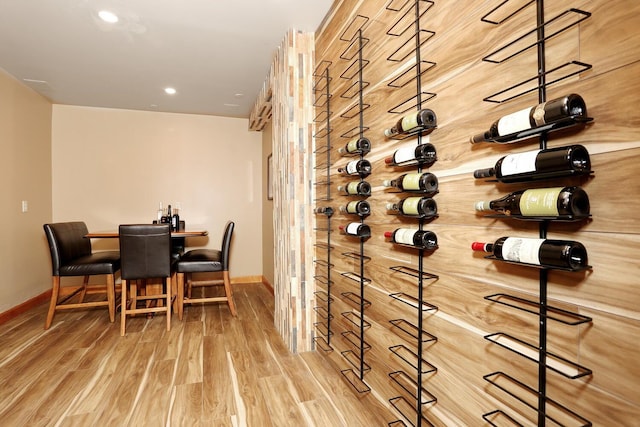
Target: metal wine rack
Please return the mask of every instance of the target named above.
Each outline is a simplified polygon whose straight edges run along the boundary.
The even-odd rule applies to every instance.
[[[341,272],[342,276],[358,284],[358,292],[341,292],[342,301],[353,309],[341,313],[346,324],[351,328],[341,333],[348,349],[341,352],[342,357],[351,367],[341,370],[342,375],[359,394],[365,394],[371,390],[364,380],[365,374],[371,370],[371,366],[366,363],[365,357],[366,353],[371,347],[365,340],[365,331],[372,325],[365,319],[365,311],[372,303],[365,299],[365,287],[372,281],[364,275],[365,263],[371,259],[364,254],[366,237],[359,237],[359,250],[343,253],[344,257],[356,260],[355,271]],[[361,15],[356,15],[340,36],[340,40],[348,45],[341,54],[340,59],[349,63],[339,77],[347,81],[346,89],[339,94],[340,98],[351,101],[339,117],[349,123],[353,121],[358,122],[339,137],[348,139],[363,138],[365,133],[369,128],[364,125],[364,112],[371,106],[364,102],[364,90],[369,84],[364,78],[364,70],[370,62],[364,58],[364,49],[370,40],[363,35],[369,21],[368,17]],[[366,153],[361,151],[357,154],[362,161]],[[360,216],[360,222],[364,224],[365,216]],[[365,181],[361,176],[360,181]]]
[[[318,305],[313,308],[320,320],[314,324],[317,334],[313,339],[316,347],[325,352],[331,352],[332,325],[333,319],[331,289],[333,282],[331,278],[331,273],[333,266],[331,262],[331,218],[333,214],[333,208],[325,203],[331,202],[331,181],[330,176],[331,154],[331,117],[330,102],[331,98],[330,85],[331,81],[330,72],[331,61],[321,61],[314,71],[314,86],[315,98],[314,105],[317,109],[318,113],[314,121],[320,129],[313,135],[316,142],[315,153],[316,160],[325,154],[323,161],[316,165],[316,202],[324,202],[322,208],[316,210],[319,214],[316,220],[316,232],[326,232],[326,242],[316,242],[316,255],[314,259],[315,269],[314,280],[326,289],[316,290],[315,294]],[[324,171],[325,177],[318,180],[318,176]],[[323,258],[317,255],[324,252]]]
[[[412,248],[418,251],[418,269],[402,266],[393,266],[389,268],[396,273],[407,275],[417,279],[417,296],[401,292],[391,293],[389,298],[408,305],[416,310],[416,321],[398,318],[390,320],[391,330],[407,341],[416,343],[410,348],[403,344],[390,346],[389,351],[401,364],[403,368],[387,374],[402,393],[389,399],[392,406],[404,417],[390,422],[389,426],[406,426],[405,421],[414,426],[431,425],[426,414],[428,407],[437,402],[437,398],[423,386],[427,376],[437,372],[437,368],[425,359],[426,347],[438,341],[437,337],[424,329],[424,314],[436,312],[438,307],[425,301],[424,288],[427,283],[437,280],[438,276],[424,271],[424,258],[428,250]],[[423,89],[423,78],[437,63],[423,59],[423,54],[429,40],[436,34],[432,31],[422,28],[427,13],[435,4],[430,0],[391,0],[385,8],[397,16],[386,34],[397,39],[401,45],[386,58],[392,62],[403,62],[411,57],[415,57],[415,64],[388,83],[389,88],[402,89],[412,84],[416,87],[415,93],[399,104],[392,107],[388,112],[394,114],[404,114],[412,110],[420,111],[426,103],[437,95]],[[422,138],[434,129],[419,128],[410,133],[398,135],[391,139],[406,139],[415,137],[419,146],[422,142]],[[419,230],[423,230],[425,223],[435,218],[419,218]],[[423,165],[418,165],[418,173],[422,172]]]
[[[486,335],[485,339],[526,359],[535,362],[538,367],[538,382],[536,390],[501,370],[482,376],[488,383],[507,394],[537,413],[537,426],[544,427],[548,422],[559,426],[572,425],[591,426],[591,422],[547,396],[546,387],[548,369],[570,379],[580,378],[592,375],[592,371],[588,368],[555,354],[548,349],[547,337],[548,321],[554,321],[569,325],[579,325],[592,322],[592,318],[548,305],[547,294],[548,272],[556,267],[539,265],[539,302],[503,293],[492,294],[485,297],[488,301],[538,316],[539,324],[538,344],[532,344],[500,331]],[[547,87],[591,68],[591,65],[576,61],[571,61],[550,70],[545,69],[545,45],[548,40],[564,32],[590,17],[590,13],[572,8],[546,21],[544,15],[544,0],[532,0],[514,10],[509,10],[509,0],[505,1],[482,17],[481,21],[494,25],[500,25],[533,4],[536,8],[536,27],[485,56],[482,61],[499,64],[512,59],[530,49],[537,48],[538,73],[533,77],[486,97],[484,101],[497,103],[506,102],[520,96],[537,91],[539,104],[545,102]],[[521,425],[513,416],[500,408],[483,414],[483,419],[491,425]],[[538,136],[540,149],[547,149],[547,134],[559,128],[576,125],[592,120],[587,118],[582,120],[567,121],[559,126],[538,128],[526,137]],[[542,217],[533,219],[539,221],[539,237],[546,240],[549,221],[586,221],[586,216],[578,218],[554,218]],[[557,176],[543,176],[538,179],[549,179]],[[510,217],[491,215],[491,217]]]

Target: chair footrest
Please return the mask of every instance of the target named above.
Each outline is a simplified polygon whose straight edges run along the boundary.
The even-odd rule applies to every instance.
[[[183,301],[185,305],[186,304],[196,303],[209,302],[225,302],[229,300],[227,297],[220,297],[198,298],[189,298],[185,297]]]
[[[55,307],[56,310],[65,309],[70,309],[88,307],[97,307],[106,306],[110,303],[107,301],[97,301],[95,302],[72,303],[61,304],[57,304]]]
[[[159,306],[161,307],[155,306],[157,307],[138,308],[134,309],[126,309],[125,314],[141,314],[148,313],[163,312],[167,312],[168,308],[165,306]]]

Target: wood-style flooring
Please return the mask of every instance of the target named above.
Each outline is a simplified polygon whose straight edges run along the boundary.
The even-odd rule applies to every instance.
[[[52,326],[47,332],[43,328],[47,306],[43,305],[0,326],[0,426],[183,426],[360,426],[387,425],[387,421],[376,418],[324,356],[315,352],[291,355],[273,326],[273,295],[261,284],[240,284],[233,287],[239,315],[233,319],[226,304],[209,304],[202,306],[186,306],[183,322],[173,317],[171,331],[167,332],[163,314],[153,318],[137,317],[127,321],[126,337],[119,336],[119,319],[109,324],[107,310],[94,309],[57,312]]]

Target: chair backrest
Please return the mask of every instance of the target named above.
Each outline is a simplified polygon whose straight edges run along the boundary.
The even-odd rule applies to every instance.
[[[75,222],[71,222],[44,224],[44,229],[48,242],[51,254],[52,266],[52,275],[59,276],[61,267],[66,265],[72,260],[92,254],[91,239],[84,237],[88,232],[86,224],[80,221]]]
[[[171,273],[171,245],[170,224],[128,224],[119,226],[119,237],[121,264],[121,279],[131,280],[149,278],[169,277]]]
[[[226,225],[225,230],[222,241],[221,250],[221,259],[222,263],[223,271],[229,271],[229,262],[230,246],[234,229],[235,224],[233,221],[229,221]]]

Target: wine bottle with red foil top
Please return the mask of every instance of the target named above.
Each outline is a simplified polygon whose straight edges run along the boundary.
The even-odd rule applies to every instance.
[[[495,143],[510,143],[536,135],[541,132],[561,128],[575,123],[588,121],[586,104],[582,97],[576,94],[571,94],[566,96],[551,100],[523,110],[507,115],[494,122],[487,131],[470,137],[470,143],[486,142]]]
[[[408,217],[423,218],[431,218],[437,216],[437,205],[434,199],[427,197],[408,197],[396,203],[387,203],[386,207],[388,211],[395,212]]]
[[[351,139],[345,146],[338,149],[339,154],[346,156],[361,155],[363,156],[369,153],[371,149],[371,145],[370,140],[364,137]]]
[[[496,200],[475,202],[475,211],[499,213],[517,218],[567,219],[579,219],[588,218],[590,211],[590,203],[587,193],[580,187],[558,187],[522,190],[514,192]]]
[[[496,259],[511,262],[543,267],[577,271],[589,268],[586,248],[580,243],[575,241],[514,237],[501,237],[493,243],[472,242],[473,251],[479,251],[493,254]]]
[[[415,146],[401,148],[395,151],[393,155],[385,158],[385,164],[392,166],[418,166],[430,167],[437,159],[436,150],[434,145],[429,143],[426,143]]]
[[[366,181],[352,181],[346,185],[342,185],[338,186],[338,191],[345,195],[352,195],[363,196],[367,197],[371,195],[371,185]]]
[[[372,165],[368,160],[364,159],[360,159],[358,160],[354,160],[346,164],[346,166],[338,168],[338,172],[343,175],[350,176],[360,176],[360,178],[365,178],[371,174],[372,169]]]
[[[395,179],[383,181],[383,186],[396,188],[402,191],[407,192],[434,194],[438,192],[438,179],[434,174],[427,172],[424,173],[414,172],[404,174]]]
[[[339,229],[342,234],[363,238],[369,238],[371,235],[371,231],[369,226],[365,224],[358,222],[353,222],[346,225],[346,226],[340,224]]]
[[[436,235],[433,231],[405,228],[399,228],[393,231],[388,231],[384,233],[385,238],[390,238],[391,242],[402,245],[414,247],[420,249],[433,250],[437,248],[438,244]]]
[[[403,137],[412,135],[422,131],[431,131],[437,127],[437,118],[435,112],[429,109],[423,109],[407,115],[403,117],[392,127],[384,131],[385,136],[389,138]]]
[[[555,178],[564,176],[583,175],[591,173],[591,166],[589,154],[586,148],[581,145],[573,145],[569,146],[552,148],[541,150],[536,150],[504,156],[497,161],[494,167],[485,169],[474,170],[475,179],[492,178],[503,183],[522,182],[543,179]]]
[[[346,205],[339,208],[342,213],[358,215],[358,216],[363,217],[370,215],[371,211],[370,204],[365,200],[360,200],[356,201],[351,201]]]
[[[314,208],[314,213],[317,214],[322,214],[330,217],[331,216],[333,215],[334,211],[332,207],[328,206],[324,207],[318,207]]]

